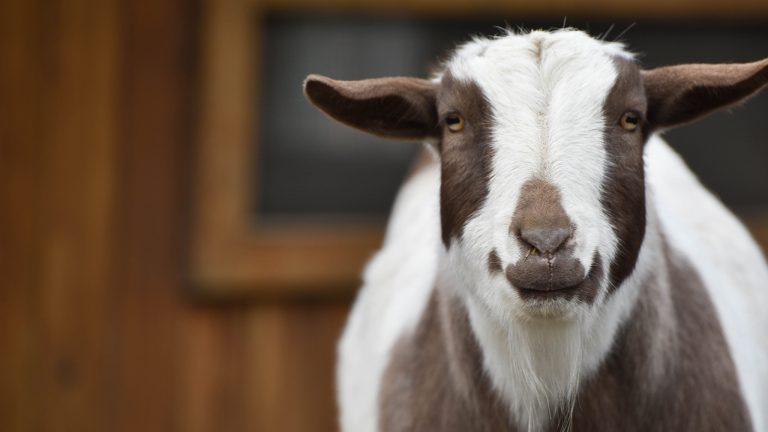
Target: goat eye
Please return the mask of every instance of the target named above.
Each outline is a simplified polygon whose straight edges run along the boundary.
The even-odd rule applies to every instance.
[[[451,132],[458,132],[463,130],[465,121],[461,115],[455,114],[450,114],[445,117],[445,123]]]
[[[620,123],[621,127],[626,130],[631,132],[636,130],[639,124],[639,116],[632,112],[625,112],[621,118]]]

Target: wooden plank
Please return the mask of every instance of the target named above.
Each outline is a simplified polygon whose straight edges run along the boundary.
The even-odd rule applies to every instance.
[[[188,138],[192,94],[193,36],[189,5],[182,1],[163,2],[137,1],[126,8],[125,27],[142,29],[126,36],[125,132],[117,194],[119,198],[115,212],[114,304],[117,322],[115,352],[114,401],[112,415],[114,429],[128,431],[209,431],[260,430],[247,427],[246,416],[252,408],[244,404],[245,377],[254,366],[245,362],[244,322],[252,307],[233,305],[203,305],[190,303],[184,292],[185,220],[188,209],[185,192],[192,177],[187,168],[192,152]]]
[[[26,365],[11,367],[17,401],[10,415],[10,430],[67,430],[96,431],[104,429],[104,387],[107,381],[105,315],[108,295],[104,290],[109,260],[112,160],[116,131],[116,74],[118,58],[115,44],[118,33],[116,1],[91,2],[86,0],[77,0],[60,5],[38,2],[4,4],[3,19],[7,18],[11,53],[9,66],[10,76],[1,80],[14,88],[3,89],[14,97],[9,104],[16,113],[3,118],[17,118],[7,126],[15,131],[2,138],[10,156],[8,171],[2,169],[3,183],[10,182],[11,252],[25,262],[7,261],[19,269],[2,273],[15,285],[2,290],[15,290],[10,303],[16,310],[9,313],[14,353],[10,358],[25,361]]]
[[[180,362],[177,421],[181,430],[191,432],[204,432],[213,430],[232,431],[258,430],[246,426],[246,413],[255,408],[246,405],[244,393],[246,371],[254,365],[248,364],[245,354],[246,346],[243,329],[244,320],[251,308],[227,307],[229,308],[201,308],[186,311],[184,319],[184,334],[180,335],[183,343],[178,354]]]
[[[234,246],[246,235],[248,204],[243,198],[248,194],[253,124],[252,100],[255,90],[252,86],[258,82],[258,70],[253,63],[260,47],[257,28],[260,16],[247,4],[239,0],[207,0],[202,2],[202,28],[200,50],[200,122],[196,129],[197,159],[195,167],[195,204],[191,250],[190,276],[197,286],[220,285],[221,266],[239,256],[240,248]]]
[[[251,366],[245,377],[246,404],[249,408],[248,430],[299,432],[304,431],[334,431],[338,429],[334,379],[336,344],[350,306],[347,301],[318,301],[312,302],[264,304],[257,307],[249,314],[247,325],[247,364]]]
[[[0,31],[16,36],[0,40],[3,54],[10,53],[0,65],[0,91],[15,102],[12,109],[0,104],[0,267],[3,284],[0,294],[0,431],[73,430],[171,431],[176,430],[279,430],[335,430],[335,409],[331,382],[335,340],[346,311],[346,301],[201,306],[188,302],[184,295],[184,245],[188,142],[192,39],[190,8],[185,2],[134,2],[118,8],[127,14],[116,21],[114,3],[96,5],[76,3],[54,7],[42,2],[18,2],[0,9]]]
[[[190,70],[189,45],[191,41],[189,6],[181,0],[166,1],[139,0],[124,3],[122,21],[125,34],[122,46],[124,61],[122,136],[119,168],[115,193],[113,261],[110,285],[114,291],[112,309],[115,320],[115,335],[110,416],[112,424],[108,431],[177,431],[178,393],[181,387],[179,366],[183,361],[180,336],[186,331],[182,319],[183,299],[180,295],[182,279],[180,275],[182,247],[184,180],[184,156],[189,150],[184,138],[188,120]]]
[[[39,206],[40,184],[37,174],[40,168],[42,134],[39,125],[42,114],[42,92],[35,77],[40,73],[37,53],[41,38],[38,2],[0,2],[0,68],[0,133],[0,276],[0,392],[0,430],[14,432],[40,429],[38,386],[35,371],[40,369],[39,322],[35,314],[35,305],[37,282],[37,248],[39,235],[37,215]]]
[[[117,51],[119,6],[116,1],[75,0],[62,5],[47,7],[44,15],[48,49],[40,84],[45,86],[45,110],[43,119],[45,151],[40,173],[43,177],[41,214],[40,289],[38,303],[44,342],[42,375],[45,413],[42,426],[44,430],[101,431],[106,427],[104,391],[108,381],[108,284],[114,151],[117,140],[118,80],[119,60]]]

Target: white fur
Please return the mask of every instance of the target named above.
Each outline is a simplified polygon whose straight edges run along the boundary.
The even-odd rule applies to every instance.
[[[585,268],[590,268],[595,252],[599,252],[605,263],[614,257],[617,242],[607,214],[602,211],[600,188],[608,163],[603,143],[603,103],[615,80],[617,74],[611,58],[619,49],[613,44],[600,43],[580,32],[567,31],[554,33],[536,32],[522,36],[509,36],[483,44],[480,57],[474,45],[464,46],[447,67],[455,77],[476,82],[489,100],[493,111],[492,145],[495,151],[488,197],[483,207],[466,225],[464,239],[455,255],[458,261],[475,263],[474,267],[466,269],[472,278],[484,276],[487,272],[482,263],[490,250],[496,249],[503,265],[517,261],[521,257],[518,241],[507,232],[523,183],[534,178],[541,178],[553,184],[559,189],[564,209],[576,227],[575,236],[576,256]],[[503,277],[496,281],[497,289],[487,289],[489,303],[505,311],[530,312],[516,294],[508,289]]]
[[[668,237],[674,248],[695,264],[715,304],[734,358],[743,391],[756,431],[766,430],[768,406],[768,313],[760,310],[768,305],[768,268],[757,246],[733,216],[696,181],[692,174],[659,137],[652,137],[647,147],[647,230],[635,271],[612,296],[607,296],[607,274],[593,305],[570,302],[525,302],[511,289],[503,275],[490,275],[487,269],[487,254],[495,248],[504,266],[519,259],[518,245],[507,232],[522,184],[532,178],[544,178],[559,189],[565,211],[576,226],[576,257],[589,269],[596,251],[607,264],[615,257],[618,242],[600,202],[600,187],[609,163],[603,145],[602,105],[617,76],[611,56],[632,57],[619,45],[596,41],[579,32],[566,31],[550,33],[510,34],[495,40],[478,39],[463,46],[445,66],[456,78],[475,81],[490,100],[494,121],[491,144],[495,152],[487,201],[466,224],[462,239],[454,239],[448,251],[442,249],[438,206],[439,172],[436,162],[404,185],[396,203],[383,249],[372,259],[339,347],[338,382],[343,431],[377,431],[379,382],[395,341],[413,329],[422,313],[438,273],[446,276],[440,282],[464,300],[484,357],[484,367],[522,429],[543,430],[551,410],[572,398],[582,379],[595,372],[610,348],[617,329],[631,311],[648,279],[665,268],[658,243],[660,234]]]
[[[665,234],[675,249],[687,257],[702,277],[716,309],[733,357],[744,397],[749,409],[755,431],[768,431],[768,329],[768,266],[759,248],[741,223],[708,191],[702,186],[680,158],[659,137],[653,137],[647,145],[647,184],[656,194],[656,203]]]
[[[596,251],[607,264],[613,260],[618,241],[600,200],[602,183],[608,164],[603,135],[605,124],[603,113],[604,102],[617,77],[613,56],[629,57],[618,45],[599,42],[580,32],[564,31],[555,33],[535,32],[521,36],[511,35],[492,41],[477,41],[462,48],[446,68],[455,78],[476,82],[483,91],[493,111],[492,146],[495,151],[487,201],[466,225],[462,240],[452,243],[448,256],[460,294],[469,308],[471,322],[485,354],[485,365],[497,389],[507,401],[521,429],[541,430],[552,411],[574,395],[580,379],[592,372],[610,346],[614,332],[637,294],[635,289],[622,289],[606,304],[602,304],[607,290],[607,271],[594,306],[574,302],[531,302],[522,300],[502,274],[488,275],[485,256],[496,249],[503,267],[520,259],[521,247],[508,231],[522,186],[528,180],[540,178],[556,186],[560,192],[563,207],[576,228],[573,239],[576,257],[587,270],[592,266]]]
[[[398,195],[392,214],[383,247],[371,260],[364,273],[364,284],[358,295],[340,342],[337,369],[339,402],[342,408],[341,423],[343,431],[367,432],[377,430],[379,380],[387,365],[390,351],[401,335],[415,327],[423,311],[433,286],[437,265],[437,254],[440,247],[439,188],[439,166],[433,162],[428,168],[421,171],[405,184]]]

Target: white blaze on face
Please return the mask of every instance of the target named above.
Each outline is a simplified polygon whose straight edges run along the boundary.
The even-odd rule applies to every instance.
[[[542,179],[556,186],[560,193],[563,208],[575,227],[573,242],[576,258],[589,270],[596,252],[602,257],[604,280],[607,280],[608,268],[616,252],[617,239],[600,200],[602,185],[609,161],[605,147],[603,110],[605,101],[618,76],[613,57],[630,57],[619,44],[603,43],[576,31],[536,32],[524,35],[508,35],[499,39],[474,41],[462,47],[446,67],[456,79],[476,82],[487,98],[493,114],[490,144],[494,152],[486,202],[467,223],[462,239],[449,252],[453,262],[475,276],[476,281],[498,288],[478,294],[494,304],[505,304],[519,310],[521,302],[502,275],[489,276],[485,265],[489,251],[496,250],[503,266],[518,261],[522,254],[518,240],[509,234],[509,227],[523,184],[532,179]],[[605,291],[603,286],[596,302],[600,303]]]
[[[519,427],[525,430],[543,430],[553,409],[569,405],[581,379],[594,371],[610,345],[616,326],[636,291],[624,289],[607,297],[607,285],[618,242],[610,218],[600,200],[610,161],[605,141],[604,104],[617,78],[616,57],[631,58],[621,45],[601,42],[576,31],[559,31],[554,33],[534,32],[524,35],[511,34],[494,40],[476,40],[462,47],[446,67],[454,79],[475,82],[483,92],[492,112],[490,145],[493,151],[487,197],[483,204],[467,222],[460,239],[455,239],[448,248],[447,283],[465,300],[473,329],[483,352],[484,364],[496,388],[508,403]],[[488,254],[495,250],[503,267],[518,261],[523,255],[521,246],[509,230],[523,185],[533,179],[544,180],[558,188],[562,206],[575,229],[571,240],[576,258],[588,272],[597,253],[604,267],[597,296],[591,304],[563,299],[530,302],[522,299],[502,272],[489,272]]]

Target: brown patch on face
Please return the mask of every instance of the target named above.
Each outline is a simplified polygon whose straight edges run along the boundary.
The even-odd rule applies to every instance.
[[[441,188],[440,192],[441,208],[442,240],[447,248],[452,238],[457,238],[462,235],[465,224],[480,207],[487,196],[493,151],[490,144],[491,109],[488,101],[476,83],[457,80],[448,72],[443,78],[441,89],[438,94],[438,111],[441,116],[450,113],[457,113],[463,116],[465,121],[464,129],[459,132],[452,132],[443,127],[442,136],[439,146],[441,157]]]
[[[607,98],[603,109],[606,123],[604,131],[605,147],[609,162],[603,182],[603,191],[601,202],[613,227],[614,232],[619,241],[619,246],[609,270],[610,291],[618,287],[634,269],[645,232],[646,221],[643,146],[650,132],[646,122],[642,119],[646,110],[646,102],[639,69],[634,61],[618,58],[614,60],[618,73],[616,81]],[[641,125],[633,132],[628,132],[618,124],[622,116],[626,111],[636,111],[641,117]]]
[[[498,273],[502,272],[503,270],[501,261],[495,249],[493,249],[488,256],[488,269],[491,274]]]
[[[522,253],[526,253],[530,247],[537,249],[541,254],[554,253],[573,233],[572,223],[562,206],[560,192],[553,184],[541,179],[531,179],[522,185],[520,195],[508,232],[520,240],[520,244],[527,246]]]
[[[595,299],[599,282],[602,280],[602,261],[596,253],[589,273],[574,255],[574,246],[568,242],[574,231],[572,223],[562,206],[560,193],[554,185],[541,179],[532,179],[523,184],[515,211],[509,227],[509,234],[517,238],[522,257],[518,261],[507,266],[505,273],[507,278],[523,299],[535,299],[554,298],[575,299],[590,303]]]

